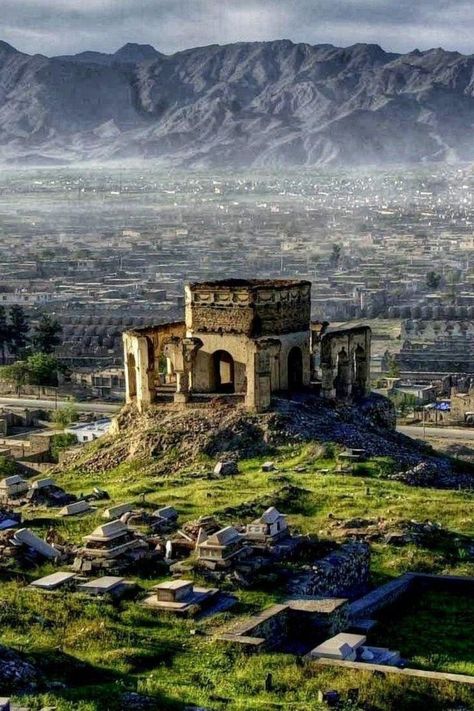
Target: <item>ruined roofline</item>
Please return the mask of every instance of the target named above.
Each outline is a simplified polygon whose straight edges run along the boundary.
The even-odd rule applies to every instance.
[[[323,338],[327,336],[336,335],[361,334],[371,333],[372,329],[366,325],[359,325],[361,326],[339,328],[335,327],[330,327],[326,330],[322,336]]]
[[[159,329],[165,327],[180,327],[182,326],[185,330],[186,326],[184,319],[179,321],[164,322],[157,324],[151,324],[137,328],[129,329],[122,332],[123,335],[141,336],[146,335],[151,331],[155,332]]]
[[[201,282],[192,282],[187,285],[193,291],[213,289],[223,289],[242,288],[252,290],[263,288],[284,289],[294,287],[311,286],[311,282],[307,280],[289,279],[238,279],[229,278],[229,279]]]

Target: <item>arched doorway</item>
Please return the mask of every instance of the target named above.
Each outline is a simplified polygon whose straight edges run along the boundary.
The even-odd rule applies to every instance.
[[[350,359],[348,354],[344,347],[339,352],[337,358],[337,373],[334,384],[336,393],[336,397],[343,398],[348,397],[350,391],[351,379]]]
[[[355,351],[355,357],[354,355],[355,362],[354,366],[355,374],[353,390],[355,396],[360,397],[364,396],[366,392],[368,376],[368,364],[365,350],[359,344]]]
[[[292,391],[301,389],[303,385],[303,361],[302,352],[299,347],[293,347],[288,354],[288,389]]]
[[[234,361],[231,355],[226,351],[220,350],[213,354],[214,381],[215,385],[215,391],[222,393],[235,393],[235,370]]]
[[[136,398],[137,392],[137,385],[136,362],[135,357],[133,353],[129,353],[127,357],[127,366],[128,388],[128,396],[130,400]]]

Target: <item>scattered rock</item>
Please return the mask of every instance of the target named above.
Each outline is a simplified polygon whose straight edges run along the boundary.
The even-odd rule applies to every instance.
[[[217,476],[231,476],[235,475],[239,473],[237,462],[233,460],[220,460],[216,465],[214,469],[214,474]]]
[[[121,699],[124,709],[129,709],[135,711],[139,711],[158,708],[156,699],[134,692],[129,692],[122,695]]]
[[[25,693],[35,691],[41,683],[42,679],[41,675],[34,665],[27,661],[23,656],[12,650],[0,645],[0,678],[2,686],[2,691],[6,690],[10,693],[20,691]]]

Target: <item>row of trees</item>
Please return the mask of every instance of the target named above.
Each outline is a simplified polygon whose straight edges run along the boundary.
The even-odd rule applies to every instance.
[[[45,353],[37,352],[39,353],[32,353],[22,360],[18,360],[11,364],[0,367],[0,380],[8,382],[14,385],[18,394],[20,394],[22,386],[27,385],[48,386],[57,386],[59,373],[63,371],[63,367],[58,361],[54,355]]]
[[[21,358],[28,354],[36,353],[51,354],[61,341],[60,335],[62,328],[58,321],[47,314],[42,315],[36,325],[32,328],[23,308],[18,305],[14,305],[7,311],[4,306],[0,305],[0,362],[5,364],[8,353],[16,359]]]

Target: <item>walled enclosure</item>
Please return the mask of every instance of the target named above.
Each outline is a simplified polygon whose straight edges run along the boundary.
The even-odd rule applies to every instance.
[[[141,411],[158,399],[160,391],[172,391],[175,402],[186,403],[193,395],[218,393],[230,395],[242,400],[250,410],[263,411],[269,407],[272,393],[279,391],[297,391],[308,387],[311,379],[312,344],[311,340],[311,283],[303,280],[228,280],[189,284],[185,290],[185,321],[130,331],[123,333],[127,402],[135,401]],[[341,343],[354,358],[354,367],[339,371],[339,379],[347,378],[348,382],[338,389],[333,383],[324,393],[329,398],[343,393],[346,397],[356,390],[366,393],[368,386],[368,361],[370,354],[370,328],[341,331]],[[335,354],[335,379],[338,374],[338,363],[341,359],[339,344],[336,340],[337,331],[321,338],[321,348]],[[330,336],[331,347],[325,347],[325,339]],[[165,361],[167,374],[161,373]]]

